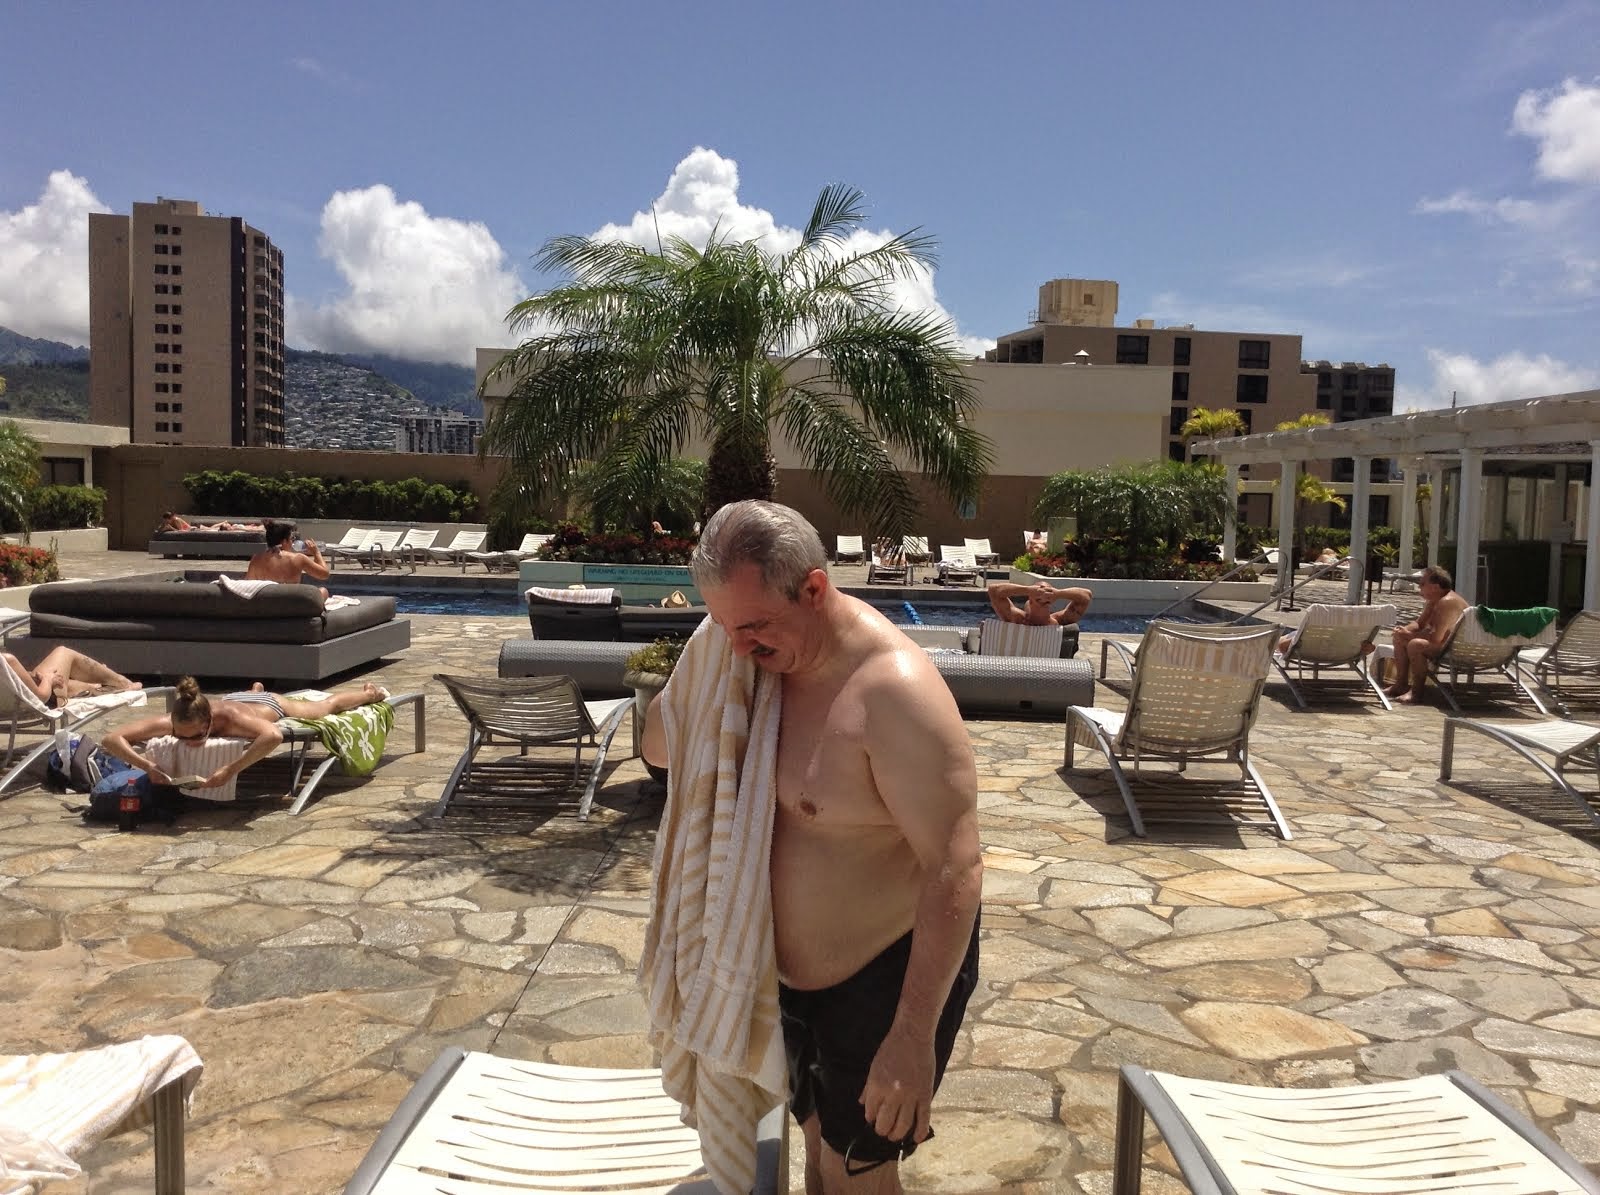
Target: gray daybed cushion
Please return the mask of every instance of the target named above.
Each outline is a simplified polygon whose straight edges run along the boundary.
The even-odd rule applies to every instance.
[[[151,542],[189,544],[220,543],[265,543],[264,529],[248,530],[230,530],[193,529],[186,531],[152,531],[150,538]]]
[[[385,595],[366,595],[355,605],[324,613],[322,597],[314,585],[282,585],[270,587],[247,599],[225,591],[215,584],[129,581],[49,584],[30,593],[30,633],[36,637],[176,640],[195,642],[239,640],[254,642],[300,644],[317,643],[392,620],[396,612],[395,598]]]

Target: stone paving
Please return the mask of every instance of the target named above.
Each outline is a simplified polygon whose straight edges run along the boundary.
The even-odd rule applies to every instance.
[[[1060,722],[972,722],[986,859],[982,978],[934,1114],[938,1137],[905,1167],[908,1187],[931,1191],[1109,1192],[1117,1066],[1124,1061],[1214,1078],[1292,1086],[1379,1080],[1459,1067],[1484,1080],[1591,1166],[1600,1163],[1600,838],[1581,815],[1482,738],[1462,740],[1454,785],[1438,783],[1439,707],[1383,710],[1352,683],[1325,682],[1303,715],[1272,685],[1253,739],[1257,762],[1295,833],[1288,843],[1255,831],[1152,828],[1148,839],[1131,837],[1110,777],[1086,754],[1065,774]],[[335,783],[298,819],[280,801],[228,806],[129,834],[84,826],[59,797],[34,787],[0,800],[0,1053],[64,1050],[151,1033],[183,1033],[206,1060],[187,1140],[191,1190],[222,1192],[337,1192],[418,1073],[445,1044],[578,1064],[648,1065],[642,1005],[634,987],[660,796],[635,759],[610,771],[587,824],[552,806],[512,816],[425,817],[462,745],[466,728],[430,675],[436,671],[492,673],[500,640],[527,633],[519,619],[415,617],[412,649],[366,675],[396,690],[427,689],[431,743],[425,755],[393,755],[369,781]],[[147,1134],[105,1141],[83,1158],[90,1177],[50,1190],[100,1193],[149,1191],[153,1164]],[[1147,1190],[1179,1191],[1168,1154],[1151,1141]],[[1530,717],[1501,690],[1473,714]],[[1120,707],[1118,690],[1097,686],[1096,701]]]

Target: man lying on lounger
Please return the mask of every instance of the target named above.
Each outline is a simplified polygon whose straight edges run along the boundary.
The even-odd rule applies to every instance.
[[[47,705],[58,708],[71,698],[118,692],[142,688],[141,684],[125,677],[81,652],[59,645],[50,651],[35,668],[29,669],[14,655],[8,652],[0,653],[6,665]]]
[[[168,784],[172,778],[137,748],[153,738],[170,735],[194,745],[213,737],[250,739],[251,745],[239,759],[214,771],[200,787],[218,787],[273,752],[283,741],[283,734],[276,724],[283,717],[313,719],[379,702],[390,696],[384,688],[367,682],[360,687],[336,692],[321,700],[299,700],[268,692],[258,681],[249,691],[232,693],[212,701],[202,693],[194,677],[183,677],[176,686],[177,694],[169,714],[154,716],[124,726],[102,738],[104,750],[147,773],[155,784]]]
[[[996,581],[987,585],[988,596],[995,614],[1003,621],[1034,626],[1069,625],[1077,623],[1087,611],[1092,599],[1091,590],[1078,587],[1057,588],[1044,580],[1031,585]],[[1062,611],[1053,611],[1052,606],[1059,601],[1067,602]],[[1024,599],[1023,607],[1019,609],[1012,599]]]
[[[267,524],[265,534],[266,548],[251,557],[245,576],[246,580],[268,580],[288,584],[299,584],[305,575],[319,581],[328,579],[331,571],[314,540],[303,540],[304,551],[293,548],[293,539],[296,528],[293,523],[273,521]],[[323,599],[328,597],[327,588],[320,588]]]

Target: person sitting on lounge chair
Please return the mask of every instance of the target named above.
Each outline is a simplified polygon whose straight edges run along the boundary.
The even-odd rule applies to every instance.
[[[170,510],[163,512],[162,517],[156,528],[156,532],[169,531],[187,531],[193,529],[193,525],[186,519]]]
[[[272,521],[266,527],[266,548],[251,557],[245,576],[247,580],[267,580],[290,584],[299,584],[304,576],[309,576],[315,580],[327,580],[331,571],[314,539],[303,540],[304,552],[291,546],[296,527],[293,523]],[[319,589],[325,600],[328,596],[326,587]]]
[[[1027,541],[1026,550],[1031,555],[1042,555],[1048,552],[1049,544],[1047,534],[1042,531],[1038,531]]]
[[[84,654],[64,646],[58,646],[50,651],[35,668],[29,669],[14,655],[8,652],[0,653],[8,667],[47,705],[58,707],[73,698],[141,688],[141,684],[122,675]]]
[[[1456,624],[1468,607],[1466,602],[1453,588],[1453,579],[1450,573],[1436,564],[1423,570],[1419,587],[1425,603],[1422,611],[1413,622],[1396,626],[1392,632],[1396,676],[1385,691],[1389,696],[1406,703],[1416,703],[1421,699],[1428,677],[1428,661],[1439,656]]]
[[[1087,611],[1093,595],[1088,589],[1076,587],[1057,588],[1044,580],[1031,585],[997,581],[988,584],[987,591],[991,605],[997,617],[1006,622],[1037,626],[1054,625],[1063,626],[1077,623]],[[1066,605],[1061,611],[1053,611],[1053,604],[1065,600]],[[1012,599],[1024,599],[1024,605],[1019,609]]]
[[[259,681],[250,690],[233,693],[213,701],[202,694],[194,677],[183,677],[176,686],[177,695],[168,714],[154,716],[123,726],[101,739],[105,751],[148,773],[155,784],[165,784],[172,778],[137,748],[153,738],[169,735],[190,743],[202,743],[211,737],[251,739],[250,746],[239,759],[214,771],[200,787],[219,787],[276,749],[284,739],[276,724],[281,718],[315,719],[387,699],[388,691],[369,682],[358,687],[335,692],[320,700],[301,700],[267,692]]]

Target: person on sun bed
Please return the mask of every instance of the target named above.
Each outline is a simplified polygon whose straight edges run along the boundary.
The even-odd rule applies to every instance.
[[[156,532],[169,531],[187,531],[193,529],[193,525],[186,519],[170,510],[166,510],[162,515],[161,519],[156,528]]]
[[[194,677],[184,677],[177,683],[177,695],[168,714],[153,716],[124,726],[102,738],[104,750],[149,774],[155,784],[167,784],[171,778],[138,748],[153,738],[170,735],[189,743],[203,743],[210,737],[250,739],[250,746],[239,759],[214,771],[200,787],[220,787],[277,748],[283,742],[283,734],[276,724],[283,717],[314,719],[387,699],[388,691],[371,683],[333,693],[321,700],[300,700],[269,692],[258,682],[249,689],[212,700],[203,695]]]
[[[58,646],[50,651],[35,668],[29,669],[14,655],[8,652],[0,653],[5,663],[42,702],[57,708],[72,698],[138,689],[142,686],[84,654],[64,646]]]
[[[245,575],[246,580],[268,580],[288,584],[299,584],[306,575],[317,581],[327,580],[331,571],[314,539],[303,540],[304,551],[297,550],[291,545],[296,528],[294,523],[274,521],[267,525],[265,536],[266,548],[251,557]],[[318,589],[325,600],[328,596],[328,590],[324,587]]]

